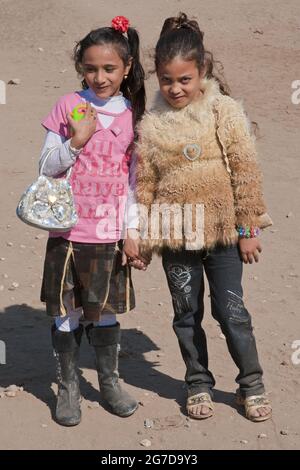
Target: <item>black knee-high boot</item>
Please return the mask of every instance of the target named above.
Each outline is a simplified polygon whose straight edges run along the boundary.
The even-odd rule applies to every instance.
[[[98,375],[100,390],[104,400],[108,403],[114,414],[123,417],[127,417],[134,413],[138,406],[138,404],[127,392],[123,391],[118,381],[119,376],[118,371],[118,345],[120,341],[120,326],[118,323],[114,326],[104,327],[94,327],[90,324],[86,329],[88,338],[91,345],[95,348],[96,358],[96,367]]]
[[[56,412],[56,419],[59,424],[66,426],[74,426],[80,423],[81,419],[79,381],[77,373],[77,364],[78,360],[80,343],[83,330],[82,324],[75,330],[71,332],[65,332],[59,331],[54,324],[52,327],[52,342],[57,360],[57,368],[58,390]]]

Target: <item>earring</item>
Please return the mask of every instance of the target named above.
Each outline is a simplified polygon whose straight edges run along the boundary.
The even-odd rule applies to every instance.
[[[125,81],[128,77],[128,75],[124,75],[124,76]]]

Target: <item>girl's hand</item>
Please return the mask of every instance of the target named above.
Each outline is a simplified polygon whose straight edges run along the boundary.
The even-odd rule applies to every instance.
[[[139,254],[139,258],[137,259],[133,259],[131,258],[130,257],[128,261],[130,266],[135,268],[136,269],[142,270],[146,271],[146,270],[152,259],[152,255],[149,251],[149,253],[143,253],[143,255]]]
[[[96,129],[97,119],[97,114],[96,110],[92,107],[90,103],[87,103],[86,112],[84,118],[79,121],[75,121],[69,112],[67,115],[68,122],[73,131],[73,135],[70,143],[71,147],[73,147],[77,149],[81,149],[93,135]]]
[[[248,263],[252,264],[254,259],[256,263],[257,262],[259,261],[259,255],[262,251],[261,243],[260,243],[259,239],[255,238],[240,238],[238,243],[242,259],[243,259],[244,263]]]
[[[146,263],[140,259],[136,258],[135,259],[127,256],[123,250],[122,255],[122,266],[128,264],[132,267],[136,269],[145,271],[147,268],[147,263]]]
[[[135,229],[127,229],[127,237],[125,240],[123,248],[123,252],[122,265],[125,265],[127,262],[133,267],[140,270],[147,270],[148,260],[142,257],[140,254],[139,246],[140,242],[140,237],[139,232]]]
[[[129,265],[134,268],[140,270],[146,271],[147,269],[147,264],[138,259],[135,259],[137,260],[129,261]]]
[[[128,258],[133,260],[139,258],[139,249],[140,237],[139,232],[135,229],[127,229],[127,237],[124,242],[123,251],[127,257]]]

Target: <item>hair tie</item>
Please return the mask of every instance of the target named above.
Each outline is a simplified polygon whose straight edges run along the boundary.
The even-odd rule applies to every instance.
[[[112,19],[111,26],[113,29],[122,33],[127,33],[128,29],[130,24],[128,19],[126,17],[122,16],[117,16]]]

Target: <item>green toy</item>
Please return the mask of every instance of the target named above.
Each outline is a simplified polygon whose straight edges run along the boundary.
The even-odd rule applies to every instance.
[[[85,116],[87,105],[85,104],[80,103],[75,107],[74,108],[71,114],[72,118],[76,121],[78,121],[82,120]]]

